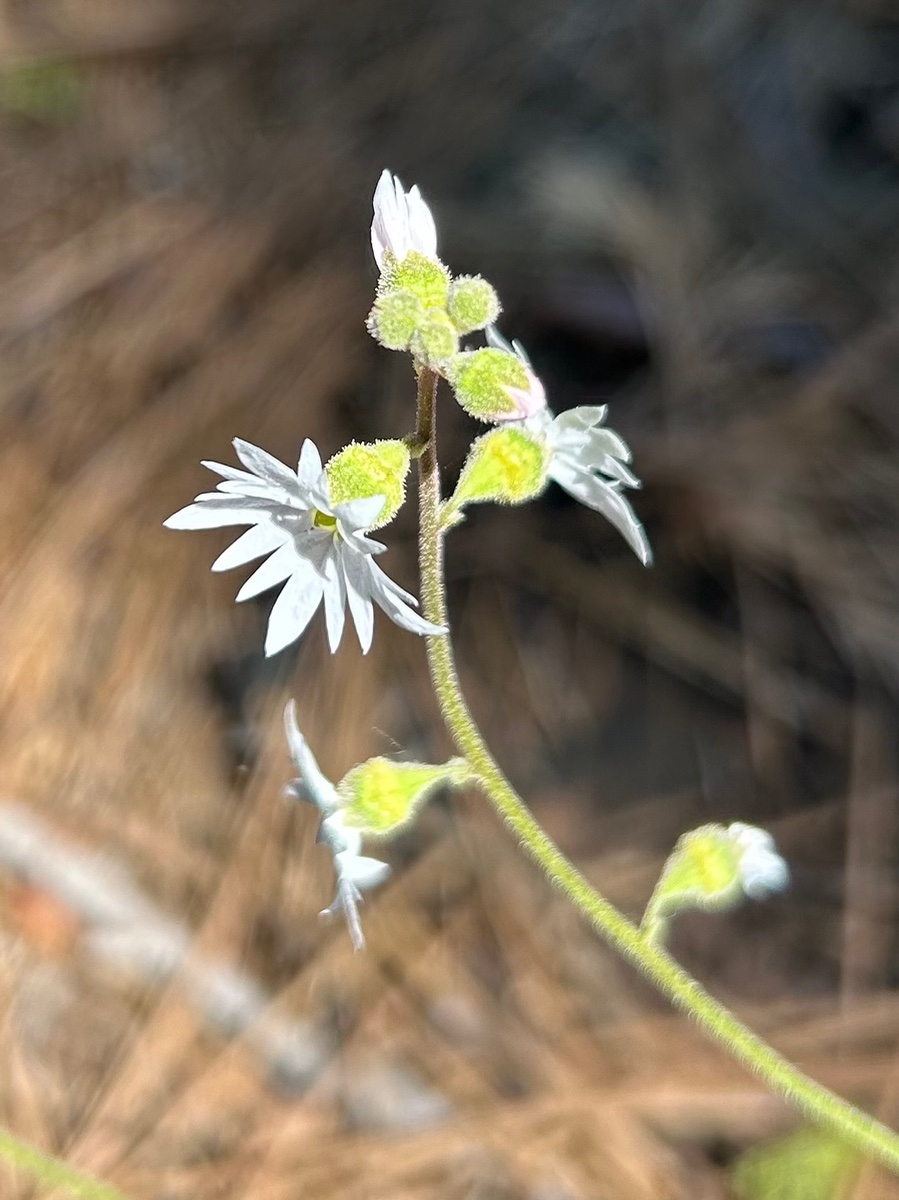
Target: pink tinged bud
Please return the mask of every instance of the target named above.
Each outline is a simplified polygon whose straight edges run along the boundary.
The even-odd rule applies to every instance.
[[[496,415],[493,419],[498,422],[523,419],[533,417],[546,408],[547,401],[544,388],[540,380],[533,371],[527,369],[529,387],[521,388],[506,385],[503,390],[515,406],[512,411]]]

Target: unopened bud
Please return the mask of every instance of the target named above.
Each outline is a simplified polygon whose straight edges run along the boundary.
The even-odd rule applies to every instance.
[[[496,321],[501,310],[497,295],[493,287],[482,277],[460,276],[453,281],[449,290],[448,311],[453,323],[461,335],[482,329]]]
[[[367,323],[369,331],[376,340],[387,349],[398,350],[407,350],[417,327],[424,320],[425,310],[419,298],[409,291],[398,289],[386,291],[378,296],[369,315]]]
[[[448,365],[446,373],[461,406],[477,419],[488,422],[497,422],[522,419],[533,415],[545,407],[545,396],[537,376],[516,356],[491,346],[471,352],[464,352],[455,356]]]

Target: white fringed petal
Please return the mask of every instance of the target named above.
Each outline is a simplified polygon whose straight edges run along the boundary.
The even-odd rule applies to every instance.
[[[243,566],[256,559],[272,553],[280,548],[289,536],[271,523],[253,525],[217,557],[210,569],[215,572],[225,571]]]
[[[587,470],[562,455],[552,455],[549,468],[549,477],[580,502],[605,516],[625,538],[644,566],[651,562],[651,549],[644,530],[628,500],[623,496],[617,484]]]

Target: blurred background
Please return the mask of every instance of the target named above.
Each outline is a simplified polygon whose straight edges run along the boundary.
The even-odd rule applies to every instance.
[[[465,689],[498,757],[553,835],[606,894],[637,918],[676,836],[701,822],[744,820],[770,828],[794,872],[789,893],[728,915],[679,919],[672,946],[688,967],[806,1070],[894,1124],[899,1122],[899,1012],[896,927],[899,644],[899,10],[891,0],[475,0],[312,3],[307,0],[9,0],[0,14],[0,565],[0,1122],[143,1199],[626,1200],[897,1196],[897,1187],[814,1139],[777,1141],[799,1127],[797,1115],[709,1044],[600,944],[540,877],[475,794],[437,802],[387,851],[395,876],[365,904],[368,952],[354,955],[344,927],[317,919],[333,892],[329,855],[312,843],[315,815],[282,796],[292,771],[280,733],[284,700],[296,696],[301,725],[332,778],[370,754],[446,755],[420,642],[379,617],[373,653],[363,660],[350,633],[332,661],[319,618],[297,648],[267,662],[260,654],[268,604],[234,606],[239,577],[207,570],[231,533],[172,534],[160,522],[211,482],[199,459],[231,460],[237,434],[292,462],[307,435],[329,456],[352,437],[402,436],[412,427],[414,383],[405,357],[377,349],[363,326],[377,278],[368,243],[372,190],[384,165],[423,187],[452,270],[484,273],[504,298],[503,332],[523,339],[557,409],[606,401],[646,486],[634,499],[657,553],[646,572],[607,523],[555,489],[519,511],[479,507],[449,541],[450,600]],[[386,569],[417,593],[414,504],[392,526]],[[445,479],[453,481],[474,428],[446,394],[440,418]],[[36,1194],[6,1173],[3,1198]]]

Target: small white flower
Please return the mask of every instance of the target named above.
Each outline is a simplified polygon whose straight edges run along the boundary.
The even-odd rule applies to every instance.
[[[376,887],[386,879],[390,872],[389,864],[361,854],[362,836],[358,829],[348,825],[334,784],[324,776],[297,724],[295,706],[291,699],[285,708],[285,728],[289,749],[300,777],[290,785],[290,794],[314,804],[322,816],[317,840],[326,845],[332,854],[337,878],[337,889],[334,901],[320,915],[331,916],[343,912],[355,949],[363,949],[365,944],[358,909],[363,891]]]
[[[395,623],[416,634],[427,635],[446,632],[412,611],[418,601],[389,578],[373,561],[386,547],[364,535],[383,509],[383,495],[331,505],[327,478],[316,446],[308,439],[304,442],[296,473],[264,450],[237,438],[234,449],[247,472],[211,461],[203,464],[224,478],[213,493],[204,493],[163,523],[172,529],[202,529],[244,524],[252,526],[211,564],[214,571],[228,570],[269,555],[237,592],[239,602],[284,584],[270,614],[265,644],[265,655],[275,654],[300,637],[323,601],[330,649],[336,652],[344,629],[347,604],[364,654],[370,649],[373,635],[373,604],[380,606]]]
[[[740,881],[744,892],[752,899],[762,899],[769,894],[783,890],[789,884],[789,866],[777,851],[774,840],[768,832],[759,828],[739,822],[730,824],[727,833],[741,851],[739,866]]]
[[[385,169],[381,175],[374,194],[373,205],[374,214],[371,230],[371,242],[374,255],[379,268],[383,268],[385,255],[388,251],[399,264],[410,251],[416,251],[431,259],[437,258],[437,235],[434,219],[417,186],[405,193],[400,180]]]
[[[546,405],[543,387],[532,370],[529,358],[519,341],[508,342],[492,325],[486,331],[487,342],[494,347],[515,355],[532,374],[537,386],[533,389],[536,411],[524,421],[524,427],[546,439],[550,452],[548,476],[577,500],[604,515],[621,533],[644,565],[650,565],[652,554],[644,529],[623,493],[623,488],[640,488],[641,482],[626,465],[632,460],[630,449],[621,437],[603,426],[607,413],[607,406],[581,406],[555,416]]]

